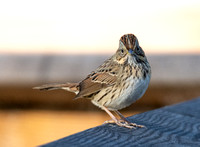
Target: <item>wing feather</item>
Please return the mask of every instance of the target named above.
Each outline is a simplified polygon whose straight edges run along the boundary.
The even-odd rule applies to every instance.
[[[111,86],[116,82],[117,78],[117,76],[116,75],[112,75],[108,73],[93,73],[95,72],[92,73],[84,80],[79,83],[79,92],[75,98],[87,97],[98,92],[103,89],[107,87]]]

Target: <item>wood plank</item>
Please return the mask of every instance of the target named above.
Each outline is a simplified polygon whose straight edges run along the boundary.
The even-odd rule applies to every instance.
[[[44,147],[53,147],[76,146],[88,146],[86,147],[95,146],[117,146],[119,147],[130,146],[186,146],[191,147],[200,146],[200,98],[198,98],[193,100],[175,105],[162,108],[129,117],[128,119],[132,122],[146,126],[146,128],[129,129],[121,127],[119,127],[114,124],[106,124],[93,128],[84,131],[64,138],[41,146]]]

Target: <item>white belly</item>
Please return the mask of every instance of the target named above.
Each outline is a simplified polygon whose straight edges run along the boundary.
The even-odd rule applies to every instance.
[[[150,77],[148,76],[144,79],[134,79],[133,81],[133,77],[129,77],[131,78],[127,79],[127,83],[131,82],[130,83],[130,86],[126,89],[120,93],[119,97],[113,100],[109,103],[108,103],[106,107],[110,110],[119,110],[126,107],[130,105],[143,96],[148,87],[150,81]]]

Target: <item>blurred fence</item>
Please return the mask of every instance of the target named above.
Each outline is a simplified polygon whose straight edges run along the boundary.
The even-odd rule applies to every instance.
[[[109,57],[105,55],[0,55],[0,84],[15,84],[19,85],[22,84],[28,85],[38,83],[64,82],[71,81],[78,81],[86,77],[91,71],[96,69],[101,63]],[[200,59],[200,55],[149,55],[148,58],[152,68],[152,78],[151,83],[161,84],[176,83],[200,83],[200,65],[199,67]]]
[[[71,101],[75,94],[65,91],[48,91],[48,92],[33,90],[32,87],[42,84],[51,83],[63,83],[69,81],[77,82],[84,78],[93,70],[94,70],[110,56],[96,55],[20,55],[0,55],[0,109],[19,108],[39,108],[56,109],[87,110],[98,109],[89,102],[84,99],[80,99],[77,101]],[[149,88],[141,100],[138,101],[126,110],[138,109],[151,109],[160,107],[191,99],[200,95],[200,55],[150,55],[148,58],[152,68],[152,77]],[[83,103],[79,101],[84,101]]]

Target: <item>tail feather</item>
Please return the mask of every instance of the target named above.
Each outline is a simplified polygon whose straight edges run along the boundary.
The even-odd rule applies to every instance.
[[[33,87],[33,89],[44,90],[52,90],[61,89],[76,93],[76,95],[79,91],[78,87],[78,83],[66,83],[64,84],[48,84],[35,87]]]

